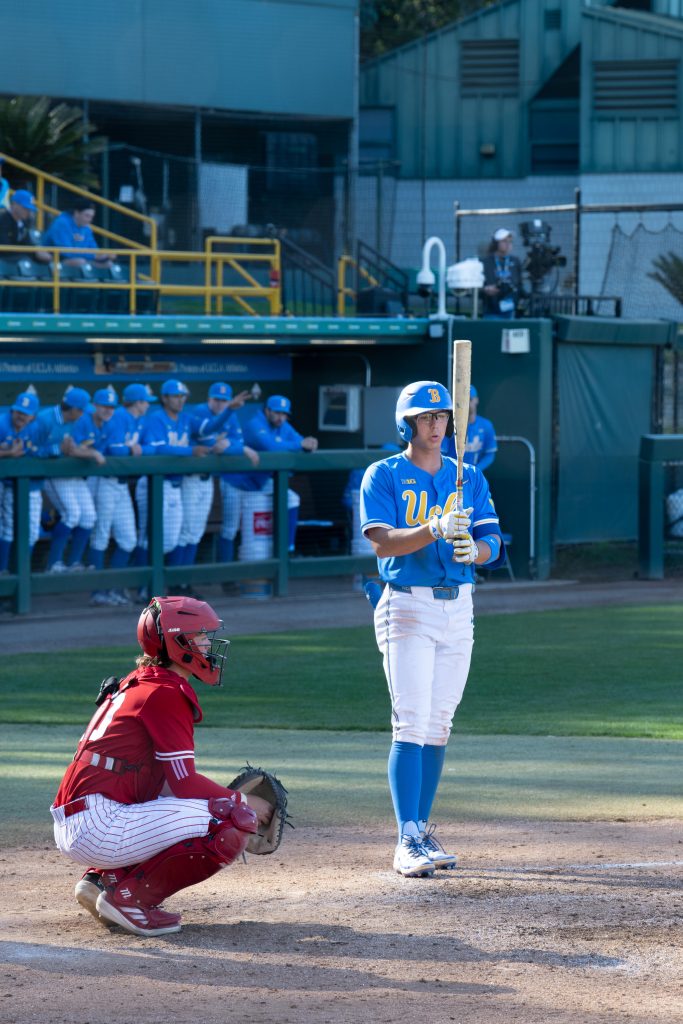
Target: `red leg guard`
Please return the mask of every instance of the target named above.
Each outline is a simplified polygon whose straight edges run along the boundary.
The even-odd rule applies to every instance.
[[[244,851],[250,835],[257,830],[257,818],[250,808],[221,799],[209,800],[209,809],[214,816],[207,836],[181,841],[135,867],[122,878],[118,879],[112,894],[116,903],[157,907],[169,896],[182,889],[198,883],[210,877],[223,867],[229,865]],[[230,807],[211,805],[230,802]],[[218,820],[218,814],[225,815],[226,820]]]

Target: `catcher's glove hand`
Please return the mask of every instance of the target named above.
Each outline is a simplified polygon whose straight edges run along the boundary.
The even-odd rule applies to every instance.
[[[259,832],[250,836],[245,851],[259,855],[269,854],[276,851],[281,842],[285,825],[288,824],[292,827],[287,811],[287,790],[276,776],[264,769],[251,766],[247,763],[245,767],[235,779],[228,784],[228,788],[241,792],[247,797],[252,794],[263,799],[273,807],[272,815],[268,824],[259,826]]]

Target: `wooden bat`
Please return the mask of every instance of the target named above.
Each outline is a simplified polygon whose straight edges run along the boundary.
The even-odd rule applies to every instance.
[[[453,344],[452,365],[452,391],[454,438],[457,463],[456,508],[463,510],[463,465],[469,416],[471,375],[471,356],[472,342],[468,340],[454,340]]]

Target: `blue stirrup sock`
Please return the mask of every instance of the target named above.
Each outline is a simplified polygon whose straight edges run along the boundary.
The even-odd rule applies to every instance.
[[[425,828],[430,816],[433,802],[437,791],[445,759],[446,746],[426,745],[422,749],[422,783],[419,800],[418,820],[421,830]]]
[[[98,570],[104,568],[104,550],[96,549],[91,546],[89,552],[89,564]]]
[[[5,540],[0,540],[0,571],[7,570],[9,565],[9,558],[11,546],[11,541]]]
[[[138,567],[145,566],[147,563],[147,548],[136,546],[133,552],[132,561],[133,566]]]
[[[294,551],[299,514],[299,506],[288,509],[288,547],[290,552]]]
[[[72,539],[69,564],[73,565],[81,562],[87,546],[92,530],[83,528],[79,526],[74,528],[72,532]]]
[[[56,562],[63,561],[64,552],[72,531],[61,519],[54,526],[51,532],[51,540],[48,557],[48,566],[52,566]]]
[[[117,545],[112,553],[110,560],[110,568],[122,568],[127,566],[130,558],[131,552],[129,552]]]
[[[185,545],[183,552],[182,563],[184,565],[191,565],[195,564],[196,557],[198,546],[198,544],[192,543]]]
[[[185,547],[184,545],[182,546],[177,546],[165,555],[165,564],[168,566],[177,566],[182,564]]]
[[[390,751],[388,762],[388,774],[390,790],[399,833],[399,840],[404,833],[418,834],[417,824],[419,812],[420,795],[422,786],[422,748],[419,744],[401,741],[393,741]]]
[[[230,562],[234,561],[234,539],[226,538],[220,536],[218,539],[218,562]]]

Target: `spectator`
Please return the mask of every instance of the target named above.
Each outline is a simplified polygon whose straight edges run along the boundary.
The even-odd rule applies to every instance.
[[[30,231],[33,215],[37,208],[34,203],[33,195],[26,190],[18,190],[13,193],[9,202],[9,207],[0,209],[0,246],[33,246],[34,238]],[[39,262],[46,263],[51,259],[49,252],[38,250],[27,255]],[[1,252],[0,258],[18,258],[19,253],[15,254]]]
[[[100,267],[110,267],[113,261],[108,255],[96,252],[98,245],[91,227],[95,214],[95,203],[84,197],[75,197],[70,210],[59,215],[44,234],[42,242],[46,245],[70,248],[82,246],[85,251],[79,252],[64,253],[60,259],[64,266],[82,266],[87,263],[95,263]]]
[[[37,394],[27,391],[19,394],[8,411],[0,415],[0,458],[18,458],[35,454],[34,425],[39,406]],[[0,575],[8,571],[11,547],[14,539],[14,480],[9,478],[4,480],[0,479]],[[42,500],[40,481],[31,481],[29,499],[29,542],[32,549],[39,537]]]
[[[516,313],[517,303],[523,294],[521,265],[519,259],[511,253],[513,242],[513,234],[509,229],[499,228],[492,236],[488,253],[483,261],[484,271],[484,306],[483,317],[490,319],[513,319]]]
[[[478,415],[478,409],[479,399],[477,389],[472,385],[470,392],[469,415],[464,460],[466,464],[475,466],[482,472],[488,469],[494,460],[497,450],[496,436],[494,426],[490,420]],[[456,458],[454,435],[446,438],[442,447],[442,452],[452,458]]]
[[[0,209],[9,209],[10,193],[10,187],[9,183],[2,173],[2,165],[4,162],[4,158],[0,156]]]
[[[47,571],[56,573],[83,569],[82,560],[96,517],[93,500],[85,480],[81,478],[51,478],[45,482],[44,492],[60,516],[59,520],[52,529],[52,537],[47,560]],[[37,456],[42,458],[74,455],[75,445],[70,433],[74,425],[81,417],[90,403],[90,394],[80,387],[69,387],[58,405],[41,411],[36,418],[35,442]],[[65,563],[65,551],[71,541],[69,564]]]

